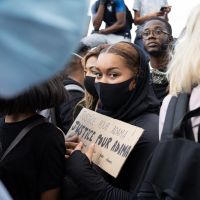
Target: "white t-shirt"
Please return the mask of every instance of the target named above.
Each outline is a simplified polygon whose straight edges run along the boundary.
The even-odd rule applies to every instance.
[[[161,7],[166,6],[168,6],[168,0],[134,0],[133,10],[135,11],[139,11],[140,12],[140,16],[144,16],[150,13],[155,12],[159,12],[161,8]],[[138,25],[137,27],[138,31],[141,31],[142,29],[142,25]]]
[[[159,12],[161,7],[166,6],[168,5],[168,1],[166,0],[134,0],[133,10],[138,11],[140,12],[140,16],[144,16],[150,13],[155,12]]]

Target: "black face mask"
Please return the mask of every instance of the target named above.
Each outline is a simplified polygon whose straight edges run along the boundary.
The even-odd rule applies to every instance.
[[[97,91],[100,101],[103,107],[104,108],[110,111],[117,109],[125,104],[128,100],[134,91],[134,90],[129,91],[129,86],[133,78],[132,78],[128,80],[120,83],[115,84],[101,83],[102,82],[95,83],[95,87]]]
[[[95,77],[90,76],[86,76],[84,80],[84,85],[86,89],[94,98],[98,98],[98,96],[95,86]]]

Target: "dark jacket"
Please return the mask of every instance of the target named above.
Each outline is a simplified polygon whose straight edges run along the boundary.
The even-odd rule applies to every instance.
[[[69,174],[78,185],[82,196],[87,196],[87,199],[104,200],[110,199],[119,200],[129,200],[133,198],[136,193],[136,187],[142,174],[146,161],[158,142],[158,116],[157,114],[159,106],[159,102],[156,98],[149,80],[150,75],[148,63],[140,49],[138,48],[140,55],[140,70],[141,76],[139,75],[137,83],[138,83],[136,90],[129,99],[126,104],[123,105],[118,109],[114,111],[110,111],[104,110],[103,105],[100,106],[97,111],[98,112],[134,125],[143,128],[144,132],[126,161],[120,173],[116,179],[107,174],[95,165],[91,165],[86,156],[79,151],[73,153],[68,161],[67,170]]]
[[[64,131],[65,135],[73,123],[75,116],[76,118],[77,113],[75,113],[75,109],[77,105],[84,97],[84,90],[83,86],[76,81],[69,78],[66,78],[63,83],[67,91],[68,91],[69,97],[67,101],[59,106],[60,107],[55,108],[56,122],[57,126],[61,128]],[[81,89],[82,87],[82,91],[75,88],[73,90],[73,86],[71,85],[75,85],[77,86]],[[65,86],[69,86],[70,84],[72,87],[70,89]]]

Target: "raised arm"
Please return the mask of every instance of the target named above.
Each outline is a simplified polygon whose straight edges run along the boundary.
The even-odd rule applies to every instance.
[[[142,24],[147,20],[153,17],[162,16],[166,15],[165,14],[165,13],[160,11],[158,12],[153,12],[143,16],[141,16],[139,11],[134,10],[134,24],[136,25],[140,25]]]
[[[102,23],[104,15],[105,8],[105,4],[106,0],[98,0],[100,1],[96,1],[92,7],[92,16],[93,26],[95,31],[98,31]]]
[[[134,0],[133,11],[134,9],[134,23],[135,25],[139,25],[143,24],[146,20],[148,20],[153,17],[157,17],[162,16],[167,20],[168,20],[168,16],[167,16],[168,14],[171,10],[171,6],[168,6],[168,2],[169,1],[165,0],[163,3],[164,6],[162,6],[166,8],[161,11],[155,11],[147,13],[142,16],[141,14],[142,6],[144,5],[142,5],[140,0]]]

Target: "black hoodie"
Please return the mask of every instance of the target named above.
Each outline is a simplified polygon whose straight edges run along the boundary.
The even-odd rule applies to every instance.
[[[127,103],[115,111],[110,111],[102,110],[103,106],[96,111],[106,115],[129,123],[135,125],[144,129],[144,132],[126,161],[118,177],[114,178],[109,175],[96,166],[94,165],[90,165],[90,163],[86,156],[79,151],[72,154],[67,164],[67,171],[79,186],[79,191],[82,192],[82,197],[85,193],[86,199],[105,200],[109,199],[116,200],[132,200],[136,192],[136,187],[142,174],[146,161],[158,142],[158,117],[157,113],[159,107],[159,103],[153,92],[149,79],[150,76],[148,62],[140,49],[134,45],[134,46],[138,51],[140,55],[140,73],[141,71],[140,83],[135,92],[130,98]]]

